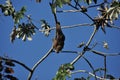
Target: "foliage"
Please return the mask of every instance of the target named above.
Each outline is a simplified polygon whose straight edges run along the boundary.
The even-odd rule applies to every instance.
[[[69,63],[68,63],[61,65],[58,70],[58,73],[57,71],[55,78],[54,76],[53,80],[66,80],[66,77],[71,77],[70,71],[73,70],[74,70],[74,66]]]
[[[18,80],[15,76],[11,75],[14,73],[13,67],[15,67],[15,65],[12,61],[8,60],[4,60],[0,58],[0,80],[8,80],[6,79],[13,80]]]
[[[26,41],[26,37],[30,42],[32,39],[32,37],[31,36],[35,34],[35,30],[33,29],[35,29],[33,24],[31,23],[26,23],[28,24],[22,23],[23,24],[19,24],[17,30],[15,26],[13,29],[11,35],[11,41],[12,43],[15,39],[15,37],[20,38],[18,39],[22,38],[23,41]]]
[[[83,42],[82,41],[78,47],[79,48],[83,49],[80,53],[76,51],[67,51],[70,53],[77,53],[78,55],[72,62],[64,64],[61,65],[58,70],[53,80],[66,80],[66,77],[70,78],[74,70],[74,63],[76,63],[81,57],[85,57],[82,55],[88,51],[90,51],[96,54],[101,55],[104,57],[104,65],[105,67],[103,68],[94,69],[92,65],[89,61],[88,59],[85,59],[90,67],[91,67],[93,71],[92,73],[83,71],[83,72],[88,74],[93,74],[88,76],[87,78],[83,77],[76,78],[73,80],[90,80],[91,76],[92,77],[103,79],[114,79],[116,78],[114,76],[110,74],[106,74],[106,60],[107,55],[103,53],[93,50],[93,49],[97,44],[92,47],[89,46],[96,32],[101,28],[104,33],[106,34],[106,32],[105,28],[107,27],[111,28],[115,27],[113,25],[114,21],[118,19],[120,14],[120,3],[118,0],[114,0],[111,2],[110,3],[106,0],[103,1],[102,3],[98,4],[98,0],[51,0],[50,5],[50,7],[54,16],[57,14],[55,13],[64,12],[64,10],[62,11],[58,11],[57,12],[58,8],[63,8],[65,4],[75,10],[70,10],[67,12],[80,12],[87,16],[92,22],[93,23],[89,25],[92,26],[94,26],[94,29],[93,34],[91,34],[90,38],[87,43]],[[51,30],[53,30],[56,28],[51,28],[47,21],[43,19],[41,21],[41,28],[39,29],[33,22],[32,18],[24,13],[27,11],[25,6],[21,7],[21,8],[19,11],[15,10],[15,9],[11,1],[9,0],[7,0],[5,4],[0,4],[0,9],[4,16],[11,16],[13,20],[14,24],[13,29],[10,35],[10,40],[12,43],[17,39],[15,38],[21,39],[25,42],[27,40],[31,41],[32,40],[32,36],[35,35],[37,29],[40,32],[44,33],[44,35],[48,37],[50,34]],[[7,59],[0,58],[0,78],[1,80],[3,79],[18,80],[17,78],[13,76],[14,71],[13,68],[15,65],[11,60]],[[30,71],[30,73],[31,73],[29,78],[31,78],[35,68],[52,52],[55,50],[51,49],[49,50],[47,54],[36,63],[32,69],[30,69],[23,64],[22,64],[18,62],[18,63]],[[98,7],[98,6],[100,7],[96,9],[98,12],[98,16],[95,16],[93,19],[88,13],[88,9],[94,7]],[[104,72],[104,78],[102,77],[97,76],[96,73],[102,71]],[[109,49],[108,44],[106,41],[103,41],[103,46],[105,49]],[[27,22],[20,22],[21,18],[22,19],[26,17],[27,18]],[[82,7],[81,2],[83,2],[87,3],[87,6],[83,6]],[[38,3],[42,2],[42,0],[36,0],[37,4]],[[91,6],[91,5],[92,1],[94,5]],[[78,70],[77,72],[74,73],[82,72]],[[66,27],[68,28],[70,28],[71,27]],[[61,27],[64,28],[66,28],[65,27]],[[118,55],[120,55],[119,53]],[[96,5],[97,4],[99,5]]]
[[[41,20],[42,24],[41,26],[42,28],[42,32],[46,35],[44,36],[49,36],[50,32],[50,27],[46,21],[45,20]]]
[[[7,4],[0,4],[0,8],[1,8],[3,13],[4,13],[5,16],[12,16],[13,19],[15,24],[19,23],[20,19],[22,19],[24,16],[24,12],[25,14],[26,10],[24,6],[20,9],[22,10],[16,12],[13,6],[11,1],[9,0],[7,0],[6,3]]]

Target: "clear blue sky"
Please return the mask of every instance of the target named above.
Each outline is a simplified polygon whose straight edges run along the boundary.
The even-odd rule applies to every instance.
[[[2,56],[6,55],[13,59],[15,59],[22,62],[31,68],[50,48],[52,44],[52,38],[54,37],[55,31],[51,31],[50,35],[49,37],[45,37],[43,33],[36,31],[36,33],[34,37],[33,35],[33,40],[24,42],[20,39],[16,39],[13,44],[10,41],[10,34],[14,25],[11,17],[8,17],[0,16],[0,27],[1,25],[0,34],[0,45],[1,43],[0,52],[0,56]],[[41,19],[45,19],[49,24],[52,27],[56,26],[55,25],[54,19],[50,9],[49,2],[52,0],[42,0],[42,3],[38,4],[33,0],[12,0],[13,4],[14,5],[16,10],[20,10],[21,6],[26,6],[27,10],[26,14],[31,14],[34,23],[39,29],[41,25],[40,22]],[[76,54],[68,53],[63,53],[55,54],[57,53],[52,53],[48,58],[39,65],[34,74],[31,80],[35,80],[36,77],[39,80],[50,80],[55,76],[56,72],[61,64],[68,63],[72,61],[77,55]],[[64,49],[63,50],[83,51],[82,50],[82,49],[76,47],[82,42],[82,41],[87,42],[93,30],[93,27],[79,27],[75,28],[65,29],[63,31],[66,37]],[[96,41],[100,43],[104,41],[108,42],[109,46],[109,50],[104,49],[101,45],[97,45],[95,49],[103,52],[109,53],[113,53],[120,52],[120,39],[119,34],[120,36],[120,30],[112,28],[106,28],[106,34],[103,33],[100,29],[95,36],[94,39],[91,44],[93,44],[95,40]],[[93,22],[91,21],[84,15],[80,13],[60,13],[56,15],[58,15],[58,19],[61,23],[62,26],[66,26],[71,25],[85,23],[89,23]],[[119,71],[120,65],[120,56],[116,56],[114,57],[107,57],[107,63],[108,73],[111,74],[116,77],[120,77],[120,69]],[[93,65],[95,69],[102,67],[103,67],[103,57],[102,57],[88,51],[85,55],[86,59],[87,57]],[[16,64],[15,70],[15,74],[13,74],[21,80],[26,80],[29,72],[22,67]],[[82,59],[80,59],[75,65],[75,70],[81,69],[89,71],[92,71],[87,63]],[[92,9],[90,9],[89,12],[92,17],[99,15]],[[88,75],[84,73],[80,73],[75,76],[78,77],[86,76]],[[115,24],[119,26],[120,26],[120,18]],[[67,10],[72,8],[64,6],[63,10],[67,9]],[[4,3],[5,0],[1,0],[0,3]],[[74,76],[70,79],[68,80],[73,80]],[[25,19],[21,21],[21,22],[26,20]],[[1,15],[1,10],[0,13]]]

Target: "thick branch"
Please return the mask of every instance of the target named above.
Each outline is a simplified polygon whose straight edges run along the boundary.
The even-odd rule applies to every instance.
[[[53,45],[48,52],[35,64],[32,69],[32,73],[31,71],[30,74],[28,76],[28,80],[31,80],[33,74],[35,70],[41,62],[43,62],[50,54],[53,50]]]
[[[0,56],[0,59],[4,60],[8,60],[16,63],[20,65],[26,69],[31,72],[32,71],[29,67],[22,63],[16,60],[12,59],[5,58]]]

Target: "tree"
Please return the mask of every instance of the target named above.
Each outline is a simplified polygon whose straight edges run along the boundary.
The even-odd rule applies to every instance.
[[[24,1],[19,0],[15,1],[5,0],[7,2],[1,1],[0,5],[1,13],[0,12],[1,20],[1,26],[6,26],[3,28],[1,28],[1,45],[3,41],[6,44],[1,47],[1,53],[5,52],[8,56],[0,56],[0,79],[7,79],[14,80],[21,79],[26,80],[42,79],[65,80],[69,79],[80,80],[93,79],[97,80],[102,79],[119,79],[119,59],[120,51],[118,43],[120,38],[118,38],[119,30],[120,29],[119,24],[120,2],[116,0],[111,1],[107,0],[102,1],[94,0],[56,0],[44,1],[40,0],[32,1],[27,0],[25,4]],[[24,68],[23,72],[18,73]],[[10,38],[11,43],[7,40]],[[2,18],[5,22],[3,24]],[[69,26],[62,26],[67,25]],[[113,56],[115,57],[108,57]],[[13,57],[15,58],[10,58]]]

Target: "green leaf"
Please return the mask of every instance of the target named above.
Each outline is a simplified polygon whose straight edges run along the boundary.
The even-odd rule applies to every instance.
[[[31,41],[32,39],[30,31],[28,34],[26,34],[28,40]]]
[[[26,8],[27,7],[23,6],[20,11],[20,12],[24,14],[26,12]]]
[[[62,0],[62,3],[64,4],[68,4],[72,1],[70,0]]]
[[[23,33],[22,31],[18,31],[17,36],[15,36],[19,39],[22,38],[24,34]]]
[[[113,1],[110,6],[111,7],[119,6],[120,8],[120,2],[116,0],[113,0]]]
[[[26,37],[27,37],[25,33],[22,38],[23,41],[26,41]]]
[[[63,5],[62,0],[56,0],[56,2],[55,2],[57,6],[59,6],[61,9]]]
[[[23,40],[24,41],[26,41],[26,39],[30,41],[32,40],[32,35],[36,34],[35,33],[35,31],[34,24],[32,23],[26,23],[28,24],[23,23],[21,24],[19,24],[17,30],[16,29],[17,32],[16,37]]]
[[[45,35],[46,36],[48,37],[50,33],[50,27],[46,21],[45,20],[41,20],[42,24],[41,23],[42,31]]]
[[[112,5],[110,7],[107,11],[107,12],[112,23],[112,21],[118,19],[118,17],[120,13],[120,2],[114,1],[110,4]]]
[[[21,18],[22,19],[24,16],[24,12],[25,14],[26,10],[25,6],[23,6],[20,11],[14,12],[14,15],[12,15],[13,19],[15,24],[18,24]]]
[[[10,35],[10,41],[13,43],[15,39],[17,34],[17,33],[15,25]]]
[[[5,10],[4,13],[5,16],[8,16],[9,14],[8,10]]]
[[[53,80],[66,80],[66,77],[71,77],[70,70],[74,70],[74,66],[72,64],[68,63],[66,64],[64,64],[60,66],[57,72],[55,78],[54,76]]]

